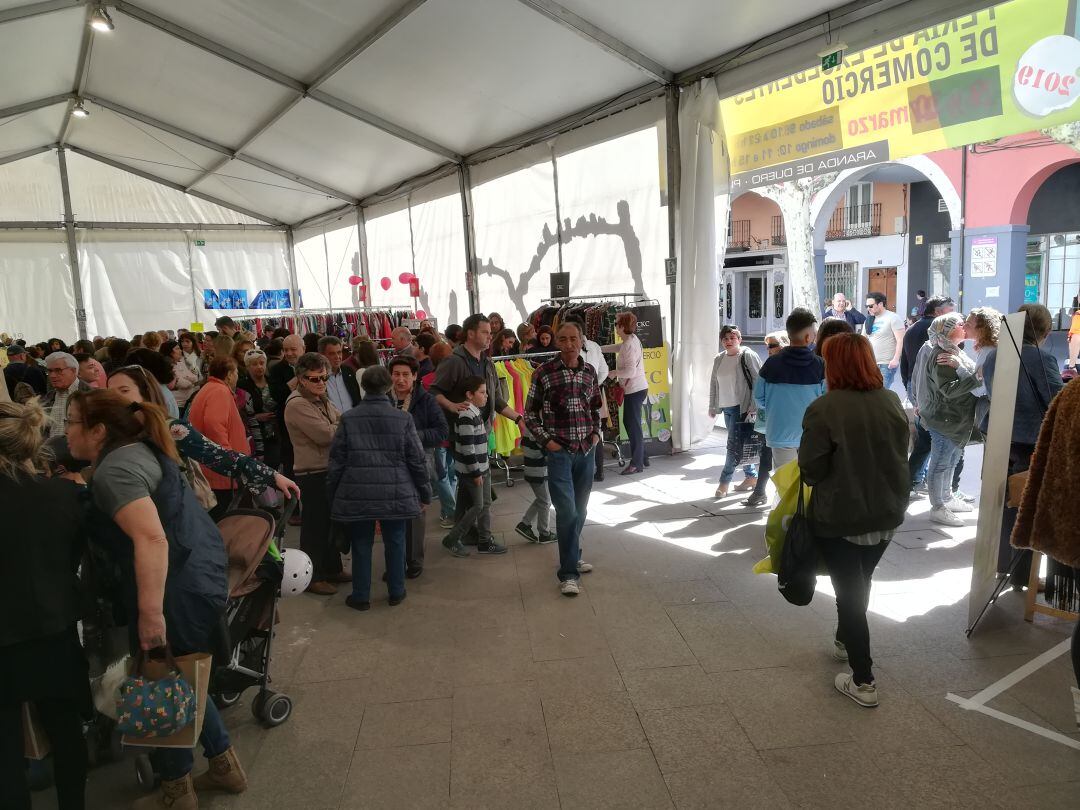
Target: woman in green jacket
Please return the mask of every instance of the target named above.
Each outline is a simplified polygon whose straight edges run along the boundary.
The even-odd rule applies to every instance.
[[[957,513],[973,511],[971,505],[953,496],[951,486],[954,471],[973,432],[977,399],[972,393],[983,384],[975,372],[975,363],[961,350],[960,345],[964,338],[964,317],[957,312],[936,317],[929,327],[927,340],[916,358],[912,384],[917,415],[932,438],[927,477],[928,494],[931,504],[930,520],[943,525],[958,527],[965,524]]]
[[[849,662],[852,672],[836,675],[834,687],[863,707],[878,706],[866,616],[873,572],[906,513],[909,485],[907,466],[908,420],[896,394],[883,388],[883,379],[866,336],[842,333],[829,339],[823,349],[827,392],[806,408],[798,459],[803,483],[814,486],[808,510],[808,519],[833,584],[839,621],[833,651],[835,659]]]

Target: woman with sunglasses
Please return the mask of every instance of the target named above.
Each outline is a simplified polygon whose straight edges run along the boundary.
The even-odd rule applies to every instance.
[[[189,424],[179,419],[169,419],[169,430],[182,460],[201,464],[219,474],[235,480],[255,494],[269,487],[277,488],[286,498],[299,497],[300,492],[296,483],[248,455],[224,448],[207,439]],[[108,388],[116,391],[129,402],[154,404],[164,409],[165,404],[156,380],[141,366],[133,365],[117,368],[109,374]]]
[[[301,490],[303,517],[300,542],[302,550],[311,558],[314,570],[308,591],[318,595],[332,595],[337,593],[336,583],[350,581],[343,569],[340,555],[331,536],[332,529],[327,484],[330,446],[338,427],[340,413],[326,395],[331,365],[326,357],[316,352],[309,352],[300,356],[295,367],[295,377],[289,383],[294,389],[285,402],[284,419],[293,448],[294,456],[293,466]]]

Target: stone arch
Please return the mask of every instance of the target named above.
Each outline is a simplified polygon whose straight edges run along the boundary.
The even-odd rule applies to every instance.
[[[885,165],[904,165],[918,172],[937,189],[948,209],[952,230],[959,230],[961,221],[961,203],[959,193],[943,168],[924,154],[841,171],[834,181],[815,196],[811,203],[811,221],[813,225],[814,249],[823,250],[825,246],[826,225],[837,205],[850,186]]]

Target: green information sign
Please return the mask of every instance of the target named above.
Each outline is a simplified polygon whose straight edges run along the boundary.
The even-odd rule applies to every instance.
[[[195,246],[199,246],[200,247],[207,245],[206,244],[205,240],[195,240]]]
[[[821,57],[821,68],[823,71],[832,69],[837,67],[840,65],[842,58],[842,51],[839,50]]]

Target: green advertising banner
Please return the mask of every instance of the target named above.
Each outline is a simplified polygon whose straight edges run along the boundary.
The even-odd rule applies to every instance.
[[[1076,0],[1014,0],[856,52],[845,54],[839,66],[823,71],[819,66],[721,100],[721,113],[731,164],[731,188],[735,191],[958,146],[1080,119],[1080,41],[1076,37]]]

